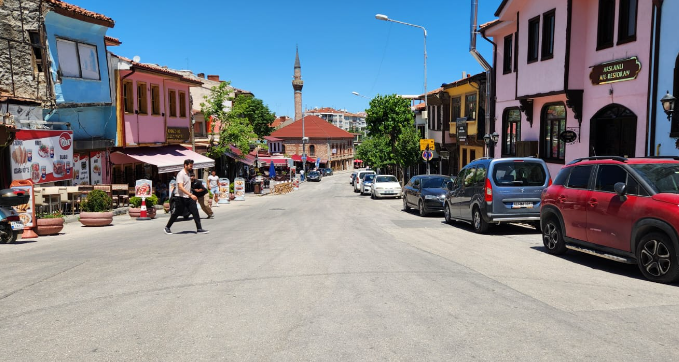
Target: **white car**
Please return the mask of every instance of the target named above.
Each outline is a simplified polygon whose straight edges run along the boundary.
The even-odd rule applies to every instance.
[[[387,197],[393,197],[400,198],[402,194],[402,188],[396,177],[392,175],[379,175],[374,178],[371,188],[370,193],[372,199]]]
[[[367,174],[363,176],[363,178],[361,184],[360,194],[362,195],[371,193],[371,190],[372,184],[376,176],[375,174]]]
[[[375,174],[375,172],[371,170],[367,170],[369,171],[359,171],[357,174],[354,185],[354,192],[361,192],[363,185],[363,177],[367,174]]]

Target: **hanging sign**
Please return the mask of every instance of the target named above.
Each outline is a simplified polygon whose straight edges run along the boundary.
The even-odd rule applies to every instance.
[[[179,143],[184,142],[190,139],[190,132],[188,127],[167,127],[167,141],[170,143]]]
[[[103,183],[102,170],[103,172],[103,161],[102,163],[103,156],[103,152],[101,151],[90,152],[91,176],[91,185],[98,185]]]
[[[229,204],[230,179],[226,178],[220,178],[219,181],[218,200],[219,198],[218,204]]]
[[[573,143],[576,139],[577,141],[577,134],[575,131],[571,130],[566,130],[562,132],[561,132],[559,136],[560,140],[566,143]]]
[[[20,190],[24,192],[30,196],[28,202],[24,204],[11,207],[19,214],[19,217],[25,228],[32,228],[34,225],[35,216],[34,197],[34,188],[32,180],[16,180],[11,183],[11,188],[16,190]]]
[[[621,59],[603,63],[593,66],[589,76],[590,80],[593,85],[598,85],[618,82],[632,80],[636,78],[641,69],[641,65],[637,57],[630,57],[632,58]]]
[[[139,179],[141,180],[136,180],[135,189],[135,196],[137,197],[146,198],[151,197],[152,193],[152,181],[147,179]]]
[[[239,177],[234,179],[234,189],[235,199],[233,200],[240,201],[244,201],[245,199],[245,179]]]
[[[10,145],[11,173],[12,180],[20,180],[31,179],[35,184],[50,182],[71,180],[70,168],[73,161],[73,152],[72,131],[32,130],[19,130],[16,134],[16,140]]]
[[[456,137],[459,142],[465,142],[467,138],[467,130],[468,128],[467,123],[467,119],[465,118],[457,118],[456,123]]]
[[[74,154],[73,159],[73,185],[90,185],[89,158],[89,154]]]

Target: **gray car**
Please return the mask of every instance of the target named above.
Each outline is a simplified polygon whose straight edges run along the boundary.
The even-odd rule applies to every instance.
[[[497,224],[507,222],[529,222],[539,228],[541,193],[551,182],[548,168],[543,160],[535,158],[504,158],[498,159],[482,158],[472,162],[462,169],[453,183],[449,184],[444,206],[444,213],[446,222],[450,223],[455,220],[471,223],[475,231],[479,233],[485,233],[491,224]]]

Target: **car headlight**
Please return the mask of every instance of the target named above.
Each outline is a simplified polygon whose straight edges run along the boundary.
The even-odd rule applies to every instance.
[[[377,186],[376,189],[379,190],[383,190],[384,188],[385,187]]]

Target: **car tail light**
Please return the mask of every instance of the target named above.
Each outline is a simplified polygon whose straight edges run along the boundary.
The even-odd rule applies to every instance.
[[[485,199],[486,202],[492,202],[493,198],[493,195],[492,186],[489,179],[487,178],[485,183],[485,187],[484,191]]]
[[[17,215],[15,216],[8,216],[6,219],[11,222],[17,222],[21,221],[20,217]]]
[[[552,180],[550,176],[548,183],[548,186],[551,186],[552,184]]]

